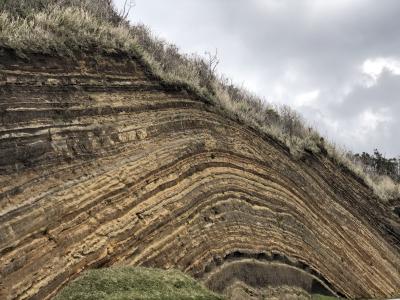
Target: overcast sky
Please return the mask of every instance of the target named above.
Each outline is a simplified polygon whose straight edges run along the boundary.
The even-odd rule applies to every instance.
[[[372,152],[376,147],[387,156],[398,156],[400,152],[400,0],[136,0],[136,5],[130,16],[130,21],[147,24],[156,35],[176,44],[183,52],[203,54],[207,51],[214,52],[217,48],[220,61],[218,70],[270,102],[288,104],[301,113],[308,122],[319,129],[321,133],[336,143],[356,152]],[[124,0],[113,0],[120,6]]]

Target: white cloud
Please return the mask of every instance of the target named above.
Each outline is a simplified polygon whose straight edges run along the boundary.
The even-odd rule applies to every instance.
[[[308,3],[310,7],[314,10],[314,12],[331,14],[334,12],[342,12],[343,10],[347,10],[352,8],[357,5],[361,4],[361,2],[366,0],[331,0],[333,1],[327,0],[308,0]]]
[[[388,113],[388,109],[386,108],[382,108],[377,111],[373,111],[370,109],[368,109],[361,113],[359,117],[360,122],[359,122],[361,130],[364,133],[363,136],[369,136],[367,135],[370,131],[374,131],[377,130],[379,126],[383,124],[392,120]]]
[[[265,10],[271,12],[276,12],[280,10],[284,10],[288,4],[287,2],[279,0],[271,0],[267,1],[263,0],[253,0],[256,6],[263,10]]]
[[[315,104],[316,104],[320,94],[320,90],[317,89],[312,91],[300,94],[299,95],[295,97],[295,99],[294,103],[295,107],[305,107],[309,106],[310,107],[315,106]]]
[[[391,135],[391,130],[393,126],[394,119],[392,117],[388,108],[382,108],[374,112],[372,109],[366,109],[353,118],[345,120],[337,120],[326,118],[324,121],[324,126],[326,126],[328,130],[329,136],[332,136],[345,142],[344,145],[348,145],[357,144],[358,151],[372,146],[372,148],[365,150],[370,151],[381,143],[382,139],[389,139]]]
[[[369,59],[365,60],[361,67],[363,73],[367,76],[365,84],[368,86],[374,85],[385,70],[390,72],[395,75],[400,75],[400,59],[380,57],[379,58]]]

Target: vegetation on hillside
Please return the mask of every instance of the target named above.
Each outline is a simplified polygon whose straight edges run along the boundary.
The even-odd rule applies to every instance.
[[[348,153],[348,157],[354,167],[359,169],[361,174],[365,174],[364,176],[371,181],[376,193],[382,198],[387,199],[399,197],[400,191],[400,158],[385,158],[376,148],[371,156],[369,153],[364,152],[361,154],[356,154]]]
[[[111,0],[0,0],[0,46],[14,49],[21,56],[28,52],[37,52],[71,56],[82,51],[106,53],[124,53],[141,59],[151,72],[166,84],[183,86],[196,93],[202,98],[215,104],[229,116],[277,139],[286,145],[295,158],[299,158],[306,152],[318,153],[325,150],[336,163],[351,170],[363,179],[383,199],[400,195],[400,186],[393,183],[389,185],[377,176],[372,176],[358,163],[344,151],[339,150],[334,146],[326,141],[295,112],[288,107],[274,107],[265,103],[262,99],[247,91],[234,85],[230,80],[220,76],[215,71],[217,60],[215,56],[210,55],[208,59],[193,55],[181,54],[176,46],[154,37],[148,28],[142,25],[131,26],[123,17],[124,13],[118,13],[113,7]]]
[[[57,6],[61,8],[74,7],[80,8],[88,12],[95,17],[115,24],[121,23],[122,18],[113,7],[112,0],[0,0],[0,10],[17,18],[27,18],[32,19],[32,16],[40,12],[48,12],[52,7]]]
[[[355,161],[361,163],[364,169],[364,171],[372,176],[386,176],[391,178],[395,182],[400,183],[400,158],[387,158],[381,153],[376,148],[371,156],[369,153],[364,152],[361,154],[357,154],[359,153],[353,155]]]
[[[216,294],[208,290],[193,279],[179,271],[169,270],[152,269],[137,267],[124,267],[120,268],[109,268],[86,271],[85,273],[70,283],[56,296],[55,300],[139,300],[144,299],[159,300],[191,300],[223,300],[222,296]]]

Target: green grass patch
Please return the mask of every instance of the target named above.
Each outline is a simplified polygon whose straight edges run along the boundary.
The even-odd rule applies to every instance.
[[[173,270],[150,269],[139,267],[122,267],[120,268],[110,268],[91,270],[86,272],[68,285],[56,296],[55,300],[136,300],[147,299],[152,300],[165,299],[178,300],[182,299],[215,300],[223,299],[224,298],[210,291],[190,277],[179,271]]]

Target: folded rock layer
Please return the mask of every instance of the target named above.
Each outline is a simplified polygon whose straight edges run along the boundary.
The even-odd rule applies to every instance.
[[[165,85],[148,73],[139,60],[121,55],[82,56],[74,59],[35,54],[20,59],[10,51],[2,49],[0,59],[0,299],[51,299],[66,284],[86,269],[115,265],[136,265],[179,269],[197,278],[214,290],[223,293],[240,282],[252,288],[263,285],[292,285],[306,290],[350,297],[386,297],[400,294],[400,263],[398,218],[362,181],[346,169],[335,164],[322,150],[320,154],[305,153],[301,159],[294,159],[283,144],[227,115],[216,105],[207,102],[182,87]]]

